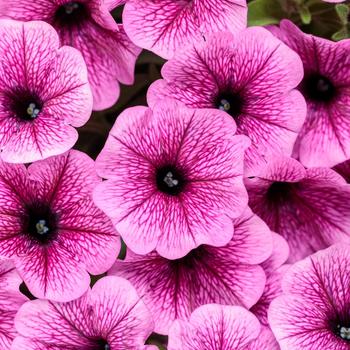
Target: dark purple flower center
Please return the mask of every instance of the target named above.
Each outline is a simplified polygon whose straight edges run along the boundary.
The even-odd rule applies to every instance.
[[[184,268],[191,269],[195,268],[196,264],[197,263],[206,257],[207,257],[207,251],[204,245],[202,245],[191,251],[185,256],[181,258],[169,261],[172,267],[176,269],[178,269],[184,267]]]
[[[341,163],[334,167],[333,169],[345,179],[348,184],[350,184],[350,162],[349,165],[345,165],[345,166]]]
[[[324,76],[317,73],[306,75],[303,81],[302,86],[302,92],[304,93],[305,97],[311,100],[319,102],[329,102],[335,97],[336,93],[336,89],[334,85],[330,79]]]
[[[156,170],[156,183],[158,190],[169,195],[175,196],[180,194],[184,189],[186,182],[185,178],[182,172],[174,166],[168,165],[170,166],[164,166]]]
[[[111,350],[111,348],[107,341],[103,339],[98,339],[96,342],[96,344],[94,348],[92,349],[95,350]]]
[[[79,26],[83,22],[89,18],[89,11],[86,5],[80,2],[76,2],[68,2],[60,6],[57,10],[54,17],[54,23],[61,27],[68,27]]]
[[[293,190],[293,188],[298,185],[295,183],[284,182],[280,182],[276,181],[271,184],[267,191],[267,198],[270,203],[279,204],[287,202],[290,198],[292,194]]]
[[[5,102],[8,107],[10,113],[18,119],[22,121],[32,121],[39,117],[43,107],[43,103],[39,96],[36,93],[21,89],[15,89],[6,93],[5,94]]]
[[[217,108],[228,113],[229,114],[234,118],[238,117],[241,114],[242,110],[242,100],[239,94],[234,93],[230,92],[220,92],[216,98],[215,97],[214,106]]]
[[[51,242],[56,238],[57,234],[57,229],[58,219],[57,214],[55,214],[47,204],[35,202],[27,206],[25,215],[23,217],[23,232],[27,235],[34,241],[40,244],[45,245]]]
[[[348,316],[347,314],[345,317],[338,315],[334,318],[330,320],[329,324],[330,324],[331,331],[338,337],[347,342],[350,342],[350,312]]]

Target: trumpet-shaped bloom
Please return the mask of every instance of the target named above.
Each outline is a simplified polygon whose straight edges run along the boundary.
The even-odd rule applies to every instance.
[[[0,260],[0,350],[8,350],[11,346],[11,344],[16,334],[14,322],[15,316],[20,307],[27,299],[19,290],[19,286],[22,281],[17,272],[12,262],[8,260]]]
[[[247,193],[242,181],[244,152],[249,144],[248,137],[235,135],[235,123],[224,112],[213,110],[191,110],[171,99],[159,104],[152,109],[144,107],[129,108],[119,116],[101,153],[97,159],[96,164],[98,174],[107,180],[98,185],[94,193],[95,203],[110,217],[129,248],[138,254],[146,254],[155,249],[162,256],[173,259],[181,258],[191,250],[202,244],[222,246],[229,242],[233,234],[232,218],[237,218],[247,206]]]
[[[74,349],[95,350],[147,350],[156,350],[156,347],[143,345],[153,329],[153,321],[151,315],[129,282],[120,278],[112,277],[106,277],[100,280],[79,299],[65,303],[60,303],[44,300],[37,300],[28,302],[23,305],[16,316],[15,323],[19,334],[14,341],[12,350],[70,350]]]
[[[331,167],[350,158],[350,109],[349,105],[350,97],[350,79],[348,73],[350,65],[350,40],[335,42],[304,33],[290,21],[284,19],[278,27],[272,27],[272,32],[300,55],[304,66],[305,75],[299,87],[305,98],[308,106],[306,119],[297,141],[294,152],[296,157],[307,167]]]
[[[12,259],[19,273],[34,296],[60,301],[67,301],[81,296],[88,288],[90,281],[90,274],[101,274],[110,268],[117,256],[120,248],[120,240],[107,216],[94,205],[92,199],[92,190],[100,181],[95,173],[93,160],[79,151],[71,151],[63,155],[32,163],[27,170],[24,165],[0,163],[0,255]]]
[[[78,132],[72,127],[78,127],[86,123],[90,116],[92,108],[92,97],[87,78],[86,66],[81,55],[77,50],[66,46],[60,47],[58,35],[53,28],[44,22],[35,22],[25,23],[9,20],[0,20],[0,143],[1,157],[4,161],[14,163],[28,163],[54,155],[63,153],[74,145],[78,137]],[[3,7],[0,1],[0,12]]]
[[[187,320],[194,309],[202,305],[213,303],[232,305],[239,305],[249,308],[256,303],[263,293],[266,278],[262,268],[258,265],[268,258],[272,251],[272,239],[270,231],[263,221],[247,210],[241,218],[234,221],[235,234],[227,246],[221,247],[200,246],[181,259],[173,260],[167,260],[154,252],[144,256],[134,254],[129,251],[125,260],[116,262],[108,273],[126,278],[133,284],[149,308],[153,313],[155,321],[155,332],[168,335],[169,328],[175,319]]]
[[[302,63],[298,55],[263,28],[254,27],[246,30],[235,36],[230,33],[221,33],[205,39],[198,40],[194,46],[186,50],[165,64],[162,69],[163,80],[159,80],[152,84],[148,93],[148,102],[152,106],[167,95],[181,101],[192,108],[211,108],[224,111],[236,121],[238,134],[248,135],[252,142],[245,155],[245,172],[247,176],[254,175],[265,165],[268,159],[278,154],[284,154],[291,155],[297,135],[305,119],[306,109],[305,101],[300,93],[294,89],[300,82],[303,76]]]
[[[247,9],[246,0],[155,0],[130,0],[126,3],[123,15],[123,21],[125,25],[125,29],[129,37],[139,46],[152,51],[165,58],[171,58],[181,48],[188,44],[196,42],[200,37],[222,30],[229,30],[236,33],[246,27],[247,17]]]
[[[282,281],[283,295],[276,298],[271,304],[269,311],[269,322],[282,350],[312,350],[316,349],[339,350],[348,350],[350,345],[350,245],[335,245],[327,249],[319,252],[297,263],[288,270]]]
[[[134,68],[136,59],[141,50],[132,43],[125,33],[122,25],[116,23],[109,12],[124,1],[98,0],[79,0],[75,1],[67,0],[40,0],[36,1],[28,0],[0,0],[0,17],[5,17],[23,21],[41,20],[50,24],[56,29],[61,41],[65,45],[73,46],[81,52],[87,65],[89,81],[93,92],[93,109],[100,110],[112,106],[118,99],[120,90],[119,83],[132,84],[134,80]],[[41,50],[36,50],[40,58]],[[47,45],[44,38],[42,45]],[[64,80],[63,84],[68,83]]]
[[[293,262],[305,257],[319,250],[338,242],[350,242],[350,203],[348,199],[350,194],[350,185],[346,184],[345,180],[333,170],[325,168],[316,168],[306,169],[296,160],[289,158],[274,159],[257,177],[245,180],[250,195],[249,202],[252,209],[259,216],[269,225],[270,229],[282,235],[288,242],[290,249],[289,261]]]
[[[176,321],[170,329],[168,350],[242,350],[273,350],[277,349],[273,336],[269,331],[261,327],[258,320],[253,314],[241,307],[237,306],[224,306],[216,304],[209,304],[200,307],[193,312],[189,321]]]

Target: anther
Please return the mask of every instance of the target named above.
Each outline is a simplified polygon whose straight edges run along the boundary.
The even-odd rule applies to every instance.
[[[39,220],[39,221],[36,225],[36,229],[38,234],[41,235],[42,235],[46,234],[49,230],[49,229],[46,225],[46,221],[44,220]]]
[[[350,340],[350,327],[340,327],[339,334],[342,339],[346,340]]]
[[[31,117],[29,118],[36,119],[40,112],[40,109],[36,108],[37,107],[35,103],[30,103],[28,108],[27,109],[27,114]]]
[[[171,188],[176,186],[180,183],[179,182],[178,180],[173,178],[173,176],[172,172],[169,171],[166,175],[164,179],[164,182]]]
[[[79,4],[78,3],[70,2],[72,3],[68,3],[64,6],[66,14],[71,14],[76,10],[79,8]]]
[[[221,99],[220,102],[219,108],[220,110],[228,112],[231,108],[231,106],[229,102],[230,101],[228,101],[225,99]]]

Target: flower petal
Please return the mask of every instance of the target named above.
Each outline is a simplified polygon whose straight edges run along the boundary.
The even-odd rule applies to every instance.
[[[280,348],[272,332],[269,327],[261,326],[261,331],[259,335],[256,340],[252,341],[247,348],[247,350],[280,350]]]
[[[265,275],[261,267],[256,265],[263,261],[271,254],[272,244],[270,231],[263,222],[250,212],[248,210],[241,220],[235,220],[235,233],[228,245],[218,248],[203,246],[199,247],[181,259],[173,260],[168,260],[153,252],[147,255],[137,255],[128,250],[125,261],[117,260],[108,274],[124,277],[129,280],[135,287],[149,308],[153,312],[156,325],[155,331],[162,334],[167,334],[170,326],[175,319],[186,320],[194,308],[209,303],[232,304],[250,307],[261,297],[265,283]]]
[[[248,344],[253,340],[258,337],[260,330],[260,325],[257,319],[250,313],[241,307],[223,306],[211,304],[200,307],[194,311],[188,324],[179,321],[175,322],[170,331],[168,350],[202,350],[231,349],[242,350],[247,348]]]
[[[83,347],[87,347],[91,344],[87,337],[91,332],[91,321],[89,313],[88,299],[90,294],[90,291],[79,299],[68,303],[57,303],[47,300],[35,300],[25,303],[17,313],[15,321],[16,327],[20,335],[18,349],[24,348],[24,345],[31,345],[33,349],[67,349],[73,344],[74,348]]]
[[[100,280],[94,285],[91,295],[91,301],[94,306],[95,314],[95,327],[101,334],[105,333],[112,348],[130,348],[141,349],[146,340],[153,331],[154,325],[151,314],[145,306],[143,302],[132,286],[131,283],[124,279],[110,276]]]
[[[247,10],[246,3],[241,0],[223,0],[219,1],[215,0],[206,0],[199,2],[188,3],[186,2],[176,2],[169,0],[164,0],[161,2],[155,2],[151,0],[133,0],[127,2],[123,13],[123,20],[128,36],[139,46],[152,51],[165,58],[171,58],[181,46],[192,43],[197,39],[208,34],[222,30],[229,29],[234,33],[242,29],[246,26],[246,16]]]
[[[94,167],[94,162],[89,156],[82,152],[74,150],[72,150],[62,155],[33,163],[29,166],[28,171],[30,178],[40,183],[41,187],[38,195],[52,205],[53,209],[63,211],[71,205],[83,199],[91,198],[93,188],[100,182]]]
[[[119,253],[121,245],[120,238],[108,217],[93,204],[91,200],[78,202],[73,206],[71,206],[69,211],[63,214],[60,221],[59,233],[62,240],[62,245],[70,252],[79,256],[81,261],[85,263],[87,271],[95,276],[106,272],[114,263]]]
[[[58,239],[54,244],[48,247],[32,247],[30,251],[26,255],[16,259],[15,262],[16,268],[28,287],[32,294],[38,298],[48,299],[62,302],[72,300],[81,296],[88,288],[90,281],[90,277],[85,268],[78,257],[65,249],[63,245]]]

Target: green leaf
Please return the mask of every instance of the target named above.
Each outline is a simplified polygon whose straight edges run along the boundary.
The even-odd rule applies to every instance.
[[[310,24],[311,22],[312,16],[310,11],[308,7],[306,6],[300,6],[299,10],[300,16],[301,19],[303,24]]]
[[[345,27],[343,28],[337,32],[332,35],[332,39],[335,41],[338,41],[349,38],[349,33],[347,28]]]
[[[344,4],[337,4],[335,7],[337,13],[342,23],[342,24],[346,25],[348,22],[349,15],[350,11],[349,6]]]
[[[151,333],[153,334],[147,339],[146,344],[150,344],[155,345],[160,349],[158,350],[167,350],[167,346],[165,344],[169,343],[168,342],[168,338],[167,336],[163,336],[155,333]]]
[[[248,4],[248,26],[262,26],[272,24],[278,24],[281,19],[285,17],[282,9],[280,5],[274,0],[254,0]]]
[[[122,239],[121,241],[121,249],[118,256],[118,259],[123,260],[125,259],[127,250],[127,247],[124,241]]]

